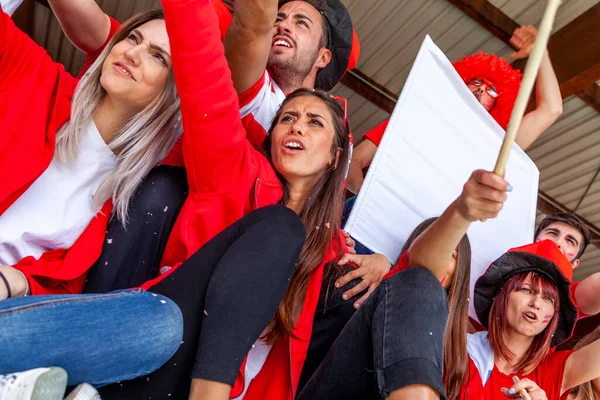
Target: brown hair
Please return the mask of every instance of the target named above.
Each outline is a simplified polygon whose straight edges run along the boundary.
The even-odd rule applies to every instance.
[[[471,265],[471,246],[467,235],[465,234],[456,248],[457,253],[456,268],[451,286],[448,290],[448,299],[449,313],[444,341],[444,386],[449,400],[459,400],[461,386],[465,384],[469,368],[467,346],[468,310],[468,303]],[[438,217],[425,220],[414,229],[404,245],[401,254],[405,253],[416,238],[420,236]]]
[[[516,370],[524,374],[529,374],[539,365],[549,352],[551,341],[559,323],[560,297],[556,285],[544,276],[531,271],[514,275],[505,282],[493,301],[488,319],[489,333],[489,340],[494,353],[499,355],[512,364],[515,356],[507,347],[505,340],[507,330],[506,317],[506,311],[510,294],[521,289],[523,283],[529,278],[534,289],[554,299],[554,314],[551,321],[544,331],[535,336],[531,345],[522,358],[515,366]]]
[[[580,244],[579,250],[575,258],[578,259],[582,256],[591,239],[590,231],[580,218],[574,214],[559,212],[561,213],[548,214],[540,223],[537,228],[533,239],[536,240],[543,230],[553,223],[558,222],[564,223],[578,230],[581,234],[583,238],[583,243]]]
[[[285,99],[273,120],[267,137],[264,142],[264,152],[267,159],[272,163],[271,150],[271,134],[278,123],[285,105],[296,98],[305,96],[314,97],[316,101],[321,101],[327,105],[332,115],[335,133],[331,149],[331,153],[334,160],[338,149],[342,150],[336,165],[325,170],[320,178],[311,191],[304,207],[299,216],[306,227],[307,237],[305,244],[301,251],[290,285],[273,319],[268,326],[264,337],[267,343],[272,343],[279,339],[292,334],[293,327],[302,309],[310,275],[321,263],[327,255],[326,251],[333,242],[337,249],[335,256],[339,258],[342,254],[342,247],[338,230],[340,222],[344,197],[344,186],[346,172],[349,159],[349,131],[344,120],[344,108],[327,93],[321,90],[299,89],[292,93]],[[284,194],[279,204],[286,205],[289,200],[289,183],[276,171],[278,177],[281,181]]]
[[[597,392],[594,388],[591,381],[588,381],[578,386],[574,387],[571,391],[572,400],[596,400],[600,399]],[[574,347],[574,351],[580,349],[586,346],[599,339],[600,339],[600,326],[580,340]]]

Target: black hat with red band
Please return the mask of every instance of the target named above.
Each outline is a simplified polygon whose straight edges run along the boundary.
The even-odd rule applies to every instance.
[[[549,279],[557,288],[560,298],[560,309],[558,313],[559,321],[551,345],[556,346],[569,338],[572,334],[578,315],[577,309],[571,298],[570,287],[572,280],[572,266],[553,241],[546,240],[516,248],[511,249],[493,262],[483,275],[478,279],[475,285],[474,306],[481,324],[488,330],[488,320],[493,301],[506,281],[514,275],[530,272],[534,272]]]

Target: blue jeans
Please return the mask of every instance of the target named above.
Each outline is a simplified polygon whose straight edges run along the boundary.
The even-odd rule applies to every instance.
[[[345,201],[344,203],[342,217],[341,226],[343,230],[348,220],[351,211],[354,206],[357,196],[353,196]],[[374,252],[353,237],[352,237],[355,242],[355,250],[357,254],[366,255],[374,254]]]
[[[21,371],[37,367],[60,366],[68,372],[68,384],[73,385],[86,382],[99,386],[147,374],[157,369],[175,353],[181,343],[183,331],[183,320],[179,309],[169,298],[138,289],[103,294],[30,296],[0,301],[0,374]]]

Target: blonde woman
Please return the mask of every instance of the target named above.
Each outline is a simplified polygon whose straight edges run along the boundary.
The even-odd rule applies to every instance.
[[[120,379],[128,379],[155,370],[175,352],[181,342],[182,322],[180,309],[169,298],[139,290],[112,293],[104,296],[63,295],[81,293],[87,270],[98,256],[103,243],[107,221],[114,215],[126,222],[129,202],[143,178],[168,152],[177,139],[180,122],[180,109],[171,63],[169,41],[162,11],[147,12],[131,19],[122,26],[81,82],[71,76],[31,39],[16,28],[9,16],[0,9],[0,201],[0,306],[2,317],[0,337],[7,340],[1,344],[0,374],[59,363],[69,371],[71,384],[87,380],[102,385]],[[0,399],[36,399],[40,390],[44,399],[61,398],[67,381],[63,370],[44,368],[17,375],[0,376]],[[127,312],[134,317],[114,322],[114,317]],[[145,333],[133,343],[129,339],[140,331]],[[20,367],[20,362],[31,362],[32,366]],[[37,381],[51,385],[38,388]],[[53,363],[42,361],[51,355]]]
[[[145,175],[164,158],[177,139],[180,121],[179,101],[172,72],[168,37],[161,12],[149,12],[129,20],[117,33],[81,82],[71,76],[28,37],[17,29],[6,14],[0,13],[0,131],[0,150],[3,156],[0,162],[0,250],[0,300],[27,295],[81,293],[86,272],[99,255],[108,219],[114,215],[127,222],[129,202]]]

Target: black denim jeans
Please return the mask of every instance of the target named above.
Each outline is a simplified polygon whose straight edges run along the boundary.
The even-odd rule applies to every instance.
[[[261,208],[248,214],[227,228],[208,242],[178,268],[148,291],[168,297],[178,305],[182,313],[184,325],[183,340],[175,355],[156,371],[149,375],[126,382],[120,382],[99,389],[103,400],[167,399],[188,399],[191,378],[200,378],[233,385],[242,362],[276,311],[290,283],[299,254],[304,244],[306,232],[303,223],[295,212],[282,206],[274,205]]]
[[[319,366],[297,396],[298,400],[376,399],[385,398],[393,391],[412,384],[422,384],[430,386],[440,393],[441,399],[446,399],[442,381],[444,335],[448,313],[447,294],[437,279],[427,269],[416,267],[401,272],[384,281],[380,286],[350,319]]]
[[[188,187],[185,168],[162,165],[153,169],[140,185],[130,203],[128,224],[124,227],[121,221],[116,218],[109,223],[101,255],[88,273],[85,293],[103,293],[140,286],[145,282],[157,276],[159,266],[168,238],[181,208],[188,194]]]

